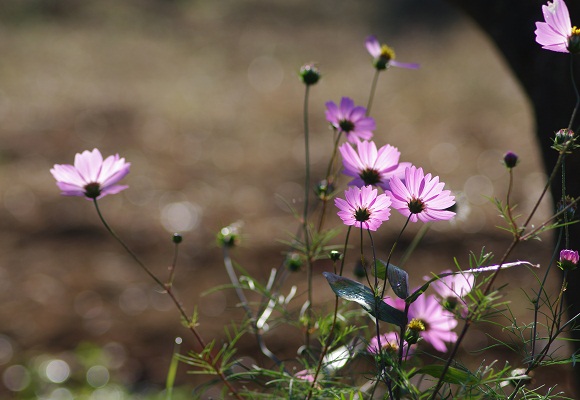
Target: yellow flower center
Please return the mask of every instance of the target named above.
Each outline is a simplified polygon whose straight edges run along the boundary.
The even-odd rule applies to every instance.
[[[384,44],[381,47],[381,53],[380,57],[385,59],[388,61],[395,59],[395,54],[394,50],[390,47]]]
[[[416,332],[421,332],[426,330],[426,328],[425,323],[421,320],[417,319],[413,319],[409,322],[408,327],[409,329]]]
[[[570,35],[568,37],[567,50],[572,54],[579,54],[580,52],[580,30],[578,27],[574,26],[575,27],[572,27]]]

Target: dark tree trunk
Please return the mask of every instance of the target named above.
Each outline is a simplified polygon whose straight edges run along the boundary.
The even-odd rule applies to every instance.
[[[542,2],[535,0],[447,0],[471,17],[495,44],[517,78],[531,102],[535,116],[537,141],[541,149],[546,172],[550,173],[558,156],[557,152],[550,148],[554,131],[567,127],[576,101],[576,97],[573,90],[570,71],[571,55],[544,50],[535,41],[535,21],[544,21],[541,8],[547,1]],[[567,193],[575,197],[580,196],[580,154],[574,154],[566,159],[567,173]],[[576,270],[570,276],[568,288],[566,294],[570,317],[580,312],[580,271]],[[580,224],[570,225],[570,249],[580,250]],[[570,11],[572,23],[580,25],[580,1],[570,1],[566,2]],[[552,195],[556,202],[561,198],[561,184],[558,178],[552,186]],[[573,61],[575,77],[580,77],[580,56],[575,56]],[[575,371],[577,393],[580,393],[580,367],[576,366]],[[573,336],[576,340],[580,340],[580,331],[574,331]],[[578,117],[572,128],[579,126]],[[580,349],[579,343],[574,343],[575,349]]]

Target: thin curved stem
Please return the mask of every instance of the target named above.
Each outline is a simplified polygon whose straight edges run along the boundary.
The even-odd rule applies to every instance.
[[[550,271],[556,259],[563,234],[562,235],[563,230],[561,228],[558,236],[552,257],[544,275],[543,279],[540,285],[536,299],[534,303],[534,312],[533,327],[531,335],[531,355],[530,359],[533,360],[535,355],[536,339],[537,331],[538,315],[540,307],[540,302],[542,293],[545,293],[545,286]]]
[[[576,103],[574,108],[568,125],[568,129],[571,129],[576,115],[578,110],[580,106],[580,93],[579,93],[575,78],[574,77],[574,57],[571,53],[570,58],[570,72],[572,85],[576,98]]]
[[[457,339],[449,355],[434,389],[429,399],[434,400],[442,386],[447,372],[458,351],[460,344],[464,339],[473,321],[473,317],[479,309],[482,303],[477,303],[472,311],[468,315],[465,320],[465,323],[462,330]],[[502,265],[506,262],[508,256],[519,242],[515,237],[502,257],[498,265],[498,269],[493,274],[483,292],[484,297],[488,295],[494,282],[498,275]]]
[[[310,158],[309,135],[308,110],[309,91],[310,85],[306,85],[304,100],[304,107],[303,111],[304,125],[305,155],[305,181],[304,206],[303,210],[302,223],[304,238],[304,243],[306,252],[307,282],[307,293],[308,303],[306,311],[306,320],[305,343],[307,352],[310,350],[310,336],[313,298],[312,293],[312,267],[313,261],[311,256],[310,241],[310,235],[308,227],[308,219],[310,187]]]
[[[173,258],[172,263],[169,268],[170,272],[167,283],[165,283],[169,286],[172,286],[174,281],[179,251],[179,243],[175,242],[174,250],[174,254]]]
[[[339,297],[335,295],[335,302],[334,309],[333,320],[330,331],[328,335],[328,338],[322,351],[320,355],[316,370],[314,376],[312,384],[307,395],[306,400],[310,399],[317,380],[319,374],[321,370],[324,359],[329,350],[336,325],[338,310],[338,305]],[[346,255],[347,248],[352,226],[349,226],[348,228],[344,246],[343,253],[340,270],[340,276],[342,276]],[[336,262],[334,262],[334,270],[336,274]]]
[[[377,85],[380,72],[380,70],[379,69],[375,69],[375,73],[373,79],[369,96],[366,109],[366,116],[369,116],[373,102]]]
[[[338,150],[338,146],[340,139],[342,135],[342,130],[337,133],[335,128],[336,139],[334,141],[333,150],[328,164],[325,178],[328,190],[331,189],[334,182],[334,178],[333,167],[334,166]],[[322,209],[320,215],[318,226],[318,233],[322,230],[323,225],[329,197],[330,193],[327,192],[325,196],[322,199]]]
[[[176,306],[181,316],[186,323],[187,328],[191,331],[198,343],[203,349],[207,349],[207,345],[195,327],[195,325],[192,320],[186,312],[183,306],[175,294],[171,285],[162,283],[144,264],[119,236],[114,231],[107,222],[101,212],[96,198],[92,200],[95,208],[100,219],[106,229],[112,236],[125,250],[133,259],[155,282],[158,286],[168,294]],[[233,396],[240,400],[244,400],[241,396],[235,389],[227,379],[220,367],[218,367],[216,359],[208,352],[206,356],[207,360],[214,372],[226,386]]]

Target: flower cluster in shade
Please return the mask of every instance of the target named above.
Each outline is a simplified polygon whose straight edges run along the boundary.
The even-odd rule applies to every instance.
[[[69,196],[82,196],[90,200],[95,199],[99,199],[110,194],[115,194],[129,187],[128,186],[116,184],[129,173],[131,164],[126,162],[124,158],[120,158],[118,154],[112,155],[104,159],[99,150],[95,148],[91,151],[85,151],[75,156],[74,165],[66,164],[62,165],[56,164],[50,171],[56,181],[57,185],[60,189],[62,195]]]
[[[367,351],[371,354],[375,355],[379,353],[379,343],[383,353],[389,353],[394,358],[398,357],[398,354],[400,346],[400,342],[399,335],[395,332],[388,332],[388,333],[380,335],[380,344],[379,341],[379,336],[372,337],[367,347]],[[403,344],[403,360],[406,360],[413,355],[416,345],[410,345],[405,341]]]
[[[444,308],[436,296],[423,294],[410,304],[408,311],[409,326],[411,330],[416,330],[416,334],[438,351],[445,352],[447,349],[446,343],[454,343],[457,339],[457,335],[453,330],[458,323],[453,314]],[[398,299],[386,298],[385,302],[394,307],[403,310],[405,306],[404,300]],[[418,325],[422,328],[417,329]]]
[[[455,273],[457,274],[443,276],[431,284],[431,287],[436,291],[438,296],[440,297],[442,306],[446,309],[453,312],[457,312],[464,317],[466,316],[468,310],[465,298],[472,290],[475,285],[475,276],[471,273]],[[446,270],[441,272],[441,276],[451,272],[451,270]],[[429,280],[429,277],[424,277],[425,280]]]
[[[545,22],[536,22],[536,42],[540,44],[545,49],[557,52],[571,53],[574,54],[580,53],[580,29],[571,25],[570,15],[567,6],[563,0],[555,0],[542,6],[542,10]]]

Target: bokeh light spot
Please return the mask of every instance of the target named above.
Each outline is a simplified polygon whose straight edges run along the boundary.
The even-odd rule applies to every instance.
[[[141,313],[147,309],[148,305],[148,301],[147,296],[144,290],[137,286],[130,286],[124,290],[121,294],[119,298],[119,305],[122,311],[129,315],[136,315]]]
[[[70,369],[69,364],[62,360],[57,359],[49,361],[46,365],[45,372],[46,378],[50,381],[56,383],[61,383],[65,381],[69,378],[71,370]]]
[[[1,335],[0,336],[0,366],[9,362],[13,355],[14,351],[12,344],[10,340],[7,336]]]
[[[168,204],[163,207],[161,213],[161,223],[168,232],[184,232],[192,230],[198,226],[201,218],[202,211],[200,206],[187,201],[182,201]]]
[[[106,385],[109,381],[110,375],[108,370],[105,366],[98,365],[90,367],[86,374],[87,383],[91,386],[95,388],[100,388]]]
[[[453,172],[459,165],[459,153],[456,146],[451,143],[439,143],[432,148],[429,152],[429,157],[432,167],[440,174],[447,174]]]
[[[493,196],[494,192],[493,184],[488,177],[481,175],[474,175],[469,178],[465,183],[464,188],[464,192],[468,199],[471,204],[482,205],[487,203],[489,198]]]
[[[31,378],[30,373],[24,366],[20,365],[12,365],[5,370],[2,377],[4,385],[11,391],[15,392],[19,392],[27,388],[31,382]]]

